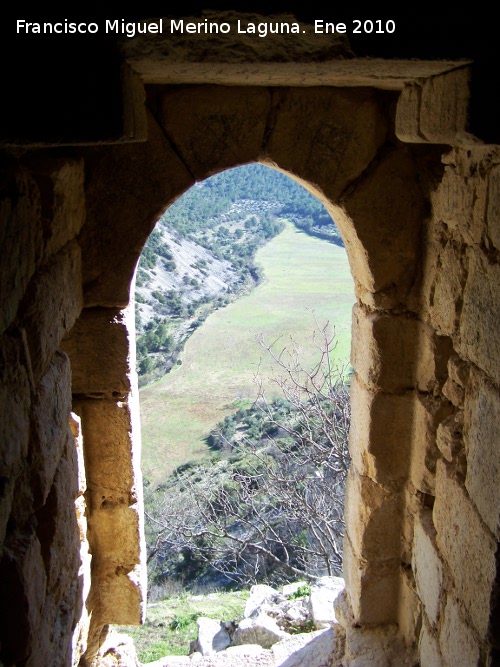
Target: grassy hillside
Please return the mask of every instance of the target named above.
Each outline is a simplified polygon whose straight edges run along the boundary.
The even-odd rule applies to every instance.
[[[307,235],[288,224],[283,232],[258,251],[256,260],[263,270],[266,279],[250,294],[211,315],[189,340],[182,356],[182,365],[175,367],[168,376],[140,391],[143,437],[143,471],[154,482],[163,481],[175,467],[186,461],[210,456],[204,438],[214,426],[243,402],[250,402],[256,397],[255,376],[259,371],[266,377],[273,375],[269,357],[255,339],[261,333],[269,343],[280,337],[279,347],[285,347],[291,336],[303,349],[303,362],[307,365],[313,361],[313,312],[320,323],[328,321],[335,326],[338,337],[337,357],[345,362],[349,355],[351,309],[354,302],[353,284],[344,248]]]
[[[197,618],[201,616],[226,621],[232,621],[239,620],[243,617],[245,604],[249,596],[248,590],[228,593],[211,593],[207,595],[197,595],[183,594],[169,597],[163,601],[148,604],[147,613],[147,620],[143,626],[135,627],[129,626],[115,627],[120,632],[124,632],[133,638],[140,661],[147,663],[168,655],[187,655],[189,650],[190,642],[197,637]]]

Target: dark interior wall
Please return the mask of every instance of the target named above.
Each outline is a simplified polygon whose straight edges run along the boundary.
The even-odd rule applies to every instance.
[[[3,68],[3,92],[9,104],[3,104],[0,113],[0,144],[6,140],[28,142],[39,140],[65,143],[93,141],[118,137],[120,132],[117,120],[121,106],[121,93],[118,85],[120,64],[116,44],[112,36],[103,34],[78,36],[16,35],[16,19],[23,18],[30,21],[70,20],[97,21],[116,18],[134,21],[161,16],[184,17],[198,15],[204,8],[233,10],[271,15],[281,12],[293,13],[299,21],[312,22],[318,18],[335,22],[343,21],[352,26],[352,19],[393,19],[397,25],[394,34],[348,35],[355,55],[390,59],[397,58],[445,59],[460,58],[473,59],[472,100],[470,112],[470,131],[488,143],[499,143],[500,135],[496,121],[500,112],[500,81],[496,73],[500,53],[495,31],[495,22],[481,11],[457,10],[428,14],[422,10],[401,8],[394,12],[380,11],[378,7],[360,12],[337,7],[319,8],[315,3],[281,2],[275,0],[272,4],[242,2],[237,4],[189,2],[173,7],[150,4],[117,13],[73,8],[61,14],[42,6],[37,10],[29,12],[16,5],[1,22],[0,62],[8,64]]]

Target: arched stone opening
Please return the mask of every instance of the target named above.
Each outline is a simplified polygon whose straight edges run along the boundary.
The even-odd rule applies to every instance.
[[[497,349],[498,273],[498,147],[482,145],[465,133],[468,68],[462,63],[334,61],[334,66],[302,64],[290,74],[285,63],[222,66],[209,82],[204,63],[147,71],[142,60],[129,59],[128,83],[139,75],[148,86],[148,141],[135,143],[37,150],[43,142],[22,149],[6,147],[2,160],[6,251],[2,259],[2,403],[6,410],[1,482],[2,577],[14,582],[19,603],[0,609],[11,620],[2,628],[2,656],[33,664],[40,658],[49,664],[68,654],[69,635],[79,620],[84,599],[94,622],[87,655],[96,652],[101,625],[113,621],[118,599],[131,600],[130,616],[140,618],[141,594],[133,580],[140,557],[140,525],[134,506],[130,420],[133,383],[125,309],[131,275],[143,244],[161,210],[196,179],[230,165],[266,159],[302,179],[347,212],[343,232],[351,253],[360,303],[354,317],[357,421],[353,442],[354,473],[349,484],[349,557],[345,559],[349,598],[344,617],[351,657],[379,644],[389,662],[395,636],[405,640],[425,664],[476,664],[489,658],[497,582],[495,555],[498,550],[498,388],[500,380]],[[115,602],[71,587],[75,566],[75,531],[64,520],[74,508],[74,456],[66,446],[68,427],[53,415],[68,408],[69,381],[67,360],[57,349],[63,333],[71,328],[84,310],[65,346],[90,350],[73,358],[76,399],[115,424],[127,486],[104,479],[111,503],[96,493],[96,512],[124,512],[108,545],[92,527],[95,591],[100,591],[99,567]],[[372,158],[357,144],[349,162],[335,140],[331,96],[345,84],[338,100],[372,100],[385,130],[379,144],[371,140]],[[185,143],[187,125],[200,123],[188,101],[191,94],[202,112],[207,86],[194,87],[201,80],[214,85],[221,99],[238,83],[237,96],[210,116],[214,103],[205,108],[206,127],[191,147]],[[128,89],[129,116],[125,140],[145,138],[141,95],[132,84]],[[66,509],[56,514],[55,530],[35,530],[49,494]],[[340,163],[357,165],[343,182],[327,149],[317,161],[311,146],[334,146]],[[307,105],[311,72],[317,73],[316,104]],[[69,550],[55,593],[46,587]],[[206,139],[213,152],[213,163],[204,163],[198,149]],[[134,535],[135,547],[127,552],[117,527]],[[99,488],[100,472],[88,465],[88,484]],[[302,137],[312,149],[308,154],[295,149]],[[108,356],[107,351],[122,344],[120,360]],[[102,429],[95,430],[96,452],[104,441]],[[73,654],[85,651],[87,640],[83,635]],[[233,144],[219,141],[227,129]],[[40,477],[43,493],[35,491]]]
[[[402,550],[401,532],[407,499],[405,484],[409,475],[418,340],[425,328],[418,320],[415,305],[418,301],[420,247],[427,203],[417,178],[419,155],[399,142],[393,134],[394,94],[371,90],[230,88],[211,86],[185,87],[153,87],[148,91],[150,138],[144,145],[89,150],[88,161],[93,168],[87,181],[87,229],[81,237],[84,257],[97,274],[89,273],[85,291],[86,307],[64,346],[73,363],[74,410],[81,415],[90,495],[90,542],[94,560],[96,604],[93,617],[96,628],[107,623],[137,622],[141,594],[135,587],[140,556],[137,536],[140,529],[137,501],[140,494],[131,430],[136,403],[133,380],[134,370],[130,347],[133,338],[127,329],[130,312],[119,307],[128,301],[133,272],[142,247],[165,203],[175,200],[190,184],[223,169],[257,160],[293,176],[320,198],[336,220],[345,242],[355,281],[358,303],[354,315],[353,364],[357,373],[353,388],[354,424],[352,443],[353,468],[348,486],[345,570],[349,599],[355,623],[370,626],[398,623],[402,561],[409,562],[411,549]],[[121,220],[121,240],[110,229],[109,250],[95,245],[95,230],[109,223],[111,215]],[[103,444],[109,441],[110,469],[103,467]],[[110,257],[122,263],[119,268],[109,266]],[[387,438],[387,415],[391,422],[389,444]],[[118,525],[123,529],[122,539],[117,540]],[[116,453],[121,431],[121,456]],[[135,539],[135,552],[128,547]]]

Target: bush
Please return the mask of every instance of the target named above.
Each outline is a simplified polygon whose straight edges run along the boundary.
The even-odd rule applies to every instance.
[[[297,363],[297,350],[276,355],[271,347],[261,342],[281,368],[283,376],[277,380],[283,394],[282,400],[268,402],[263,394],[249,410],[239,409],[236,415],[228,416],[210,436],[209,443],[215,449],[229,452],[227,459],[209,465],[201,464],[177,469],[175,477],[152,501],[150,530],[154,536],[155,552],[152,557],[160,560],[166,568],[189,581],[221,573],[225,582],[249,583],[266,582],[276,584],[296,577],[314,579],[320,576],[341,574],[344,525],[343,510],[346,478],[349,464],[348,437],[350,422],[349,394],[343,382],[344,372],[331,368],[331,341],[324,327],[321,331],[322,341],[320,362],[309,372]]]

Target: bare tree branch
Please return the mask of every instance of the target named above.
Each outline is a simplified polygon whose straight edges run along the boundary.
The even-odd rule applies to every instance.
[[[280,373],[273,379],[285,400],[280,403],[266,399],[261,376],[257,377],[258,397],[256,401],[264,432],[261,437],[239,440],[219,434],[228,456],[210,466],[200,464],[177,474],[161,492],[154,493],[146,517],[150,534],[150,558],[172,564],[178,556],[206,563],[232,580],[246,582],[285,579],[291,575],[313,579],[324,574],[339,574],[341,570],[344,529],[344,498],[349,459],[347,443],[350,424],[349,394],[345,382],[345,368],[338,369],[331,362],[336,339],[326,325],[315,331],[314,344],[318,352],[318,360],[309,371],[302,366],[299,349],[293,342],[276,350],[279,341],[269,344],[260,336],[259,341],[278,367]],[[240,456],[246,467],[243,473],[231,459]]]

